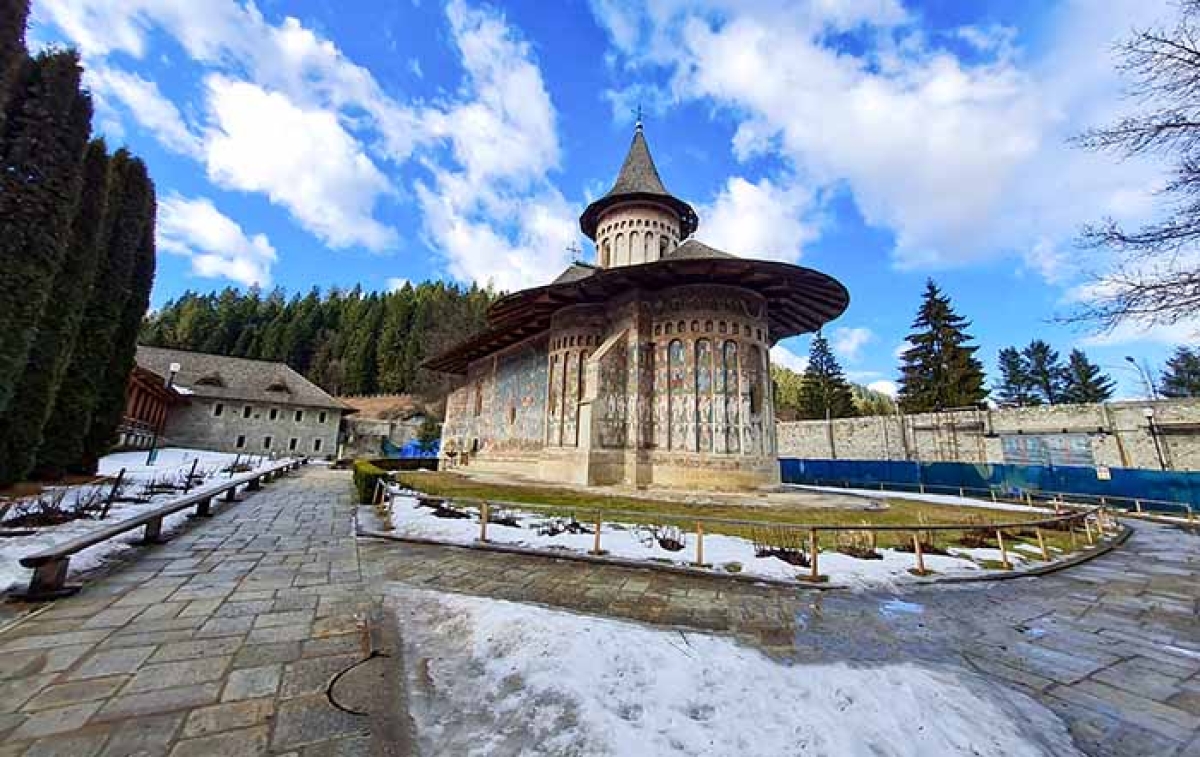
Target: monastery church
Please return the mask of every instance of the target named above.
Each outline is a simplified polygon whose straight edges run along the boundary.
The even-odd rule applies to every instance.
[[[580,230],[596,243],[596,265],[576,261],[550,284],[509,294],[492,305],[485,330],[426,363],[426,367],[458,376],[447,402],[442,454],[473,469],[575,484],[747,489],[779,483],[769,350],[780,339],[817,330],[848,307],[849,292],[834,278],[810,269],[779,262],[741,258],[709,247],[693,238],[700,220],[691,206],[667,192],[654,164],[640,122],[613,188],[583,210]]]

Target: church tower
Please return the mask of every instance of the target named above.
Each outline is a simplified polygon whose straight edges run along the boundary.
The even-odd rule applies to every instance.
[[[602,269],[650,263],[660,260],[695,232],[698,224],[697,215],[690,205],[670,194],[664,186],[653,161],[639,120],[631,145],[614,185],[609,192],[589,205],[579,219],[582,232],[595,242],[597,251],[596,262]]]

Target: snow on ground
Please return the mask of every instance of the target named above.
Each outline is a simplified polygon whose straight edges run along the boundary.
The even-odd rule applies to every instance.
[[[908,571],[916,566],[914,554],[889,549],[878,549],[883,559],[867,560],[832,551],[821,551],[818,568],[834,585],[863,587],[895,584],[913,577]],[[752,542],[741,538],[718,534],[705,534],[703,541],[703,560],[718,573],[736,573],[771,579],[792,580],[809,575],[809,569],[792,565],[775,556],[757,557]],[[430,507],[420,506],[417,498],[403,494],[393,487],[392,522],[397,535],[435,540],[457,544],[473,544],[479,535],[478,512],[472,509],[470,518],[457,519],[438,517]],[[601,548],[608,556],[645,561],[667,562],[680,566],[691,566],[696,558],[695,533],[681,534],[686,547],[680,551],[667,550],[651,537],[650,531],[632,524],[604,522],[601,532]],[[541,535],[537,529],[558,519],[504,507],[503,514],[516,517],[517,527],[488,523],[487,540],[498,544],[586,553],[594,548],[593,524],[583,524],[589,532],[578,534]],[[1000,560],[999,550],[954,548],[950,556],[928,554],[924,556],[925,567],[939,574],[976,574],[983,570],[974,560]],[[1009,561],[1020,565],[1026,558],[1010,551]],[[733,564],[740,566],[740,570],[731,570]]]
[[[152,510],[180,496],[183,492],[169,492],[151,496],[148,502],[116,502],[105,520],[80,519],[45,527],[16,526],[0,522],[0,527],[23,531],[32,530],[35,534],[0,538],[0,592],[25,586],[32,571],[19,565],[20,558]],[[192,461],[198,459],[195,473],[205,475],[207,481],[191,488],[192,492],[218,487],[228,480],[228,472],[221,472],[238,457],[231,454],[181,448],[161,449],[153,467],[146,465],[147,451],[110,454],[99,461],[98,475],[115,477],[122,468],[126,469],[125,481],[129,482],[123,489],[124,495],[139,495],[144,485],[154,481],[182,481],[191,469]],[[130,542],[141,535],[138,530],[91,547],[72,557],[70,566],[72,575],[97,568],[133,548]],[[67,498],[84,496],[98,488],[107,494],[112,484],[70,487]],[[186,519],[190,509],[164,518],[163,532],[167,533]],[[250,459],[243,455],[241,461],[255,463],[256,469],[268,467],[276,462],[266,458]],[[57,488],[47,487],[47,494]],[[15,515],[10,509],[8,517]]]
[[[962,496],[888,490],[868,489],[807,485],[784,485],[790,488],[829,493],[841,493],[878,498],[899,499],[941,504],[1022,512],[1053,513],[1053,509],[1005,502],[997,502]]]
[[[641,757],[664,755],[1010,755],[1077,754],[1062,721],[1026,695],[990,686],[972,674],[955,668],[903,663],[860,666],[843,663],[788,665],[724,637],[678,630],[661,630],[623,621],[590,617],[506,601],[444,594],[392,584],[388,601],[401,624],[411,712],[421,753],[476,755],[607,755]]]

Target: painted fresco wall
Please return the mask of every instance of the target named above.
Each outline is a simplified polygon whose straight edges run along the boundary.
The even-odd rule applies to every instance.
[[[447,415],[443,432],[444,445],[452,445],[451,449],[471,451],[477,453],[503,453],[536,451],[542,448],[547,406],[547,355],[546,342],[543,338],[530,341],[504,352],[492,359],[482,360],[472,365],[464,382],[449,395],[447,402]]]

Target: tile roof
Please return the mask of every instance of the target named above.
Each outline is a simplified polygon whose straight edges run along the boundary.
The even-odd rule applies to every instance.
[[[174,349],[139,346],[137,352],[137,365],[162,377],[169,375],[171,362],[181,365],[174,382],[184,393],[211,399],[223,399],[352,411],[347,405],[339,401],[283,363],[248,359]]]

